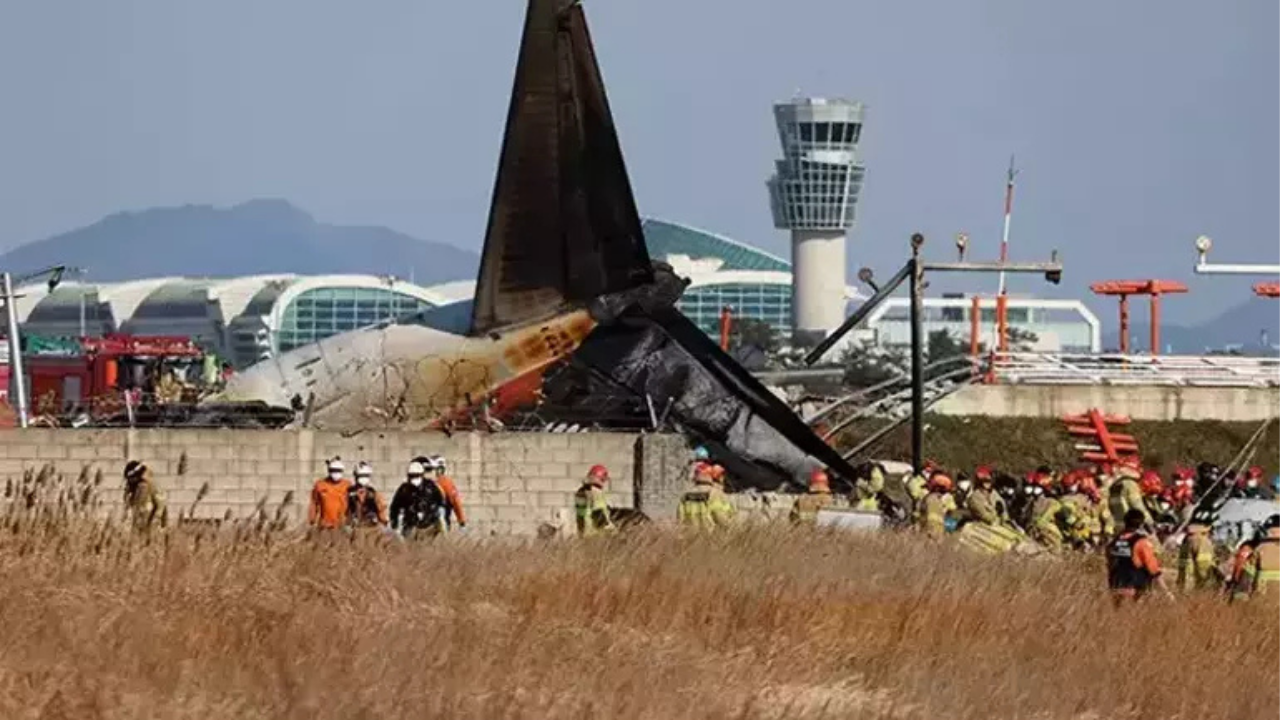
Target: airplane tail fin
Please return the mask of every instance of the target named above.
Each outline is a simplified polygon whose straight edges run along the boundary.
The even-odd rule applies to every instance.
[[[470,333],[478,335],[543,319],[585,304],[594,298],[652,282],[652,269],[627,173],[582,8],[575,0],[529,0],[473,306]]]

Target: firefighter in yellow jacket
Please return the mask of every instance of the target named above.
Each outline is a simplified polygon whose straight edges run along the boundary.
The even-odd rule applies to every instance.
[[[125,511],[136,531],[147,532],[156,526],[163,528],[167,526],[167,508],[164,494],[157,485],[151,469],[140,461],[130,460],[124,470],[124,498]]]
[[[678,520],[680,525],[701,530],[711,530],[729,526],[733,521],[735,510],[723,490],[724,468],[718,465],[703,463],[695,467],[694,480],[695,488],[684,494],[678,507]]]
[[[1130,459],[1120,464],[1116,469],[1116,479],[1107,489],[1107,500],[1112,520],[1123,518],[1129,509],[1137,509],[1143,513],[1146,527],[1150,528],[1153,524],[1151,515],[1139,482],[1142,475],[1141,466],[1134,460]]]
[[[1209,536],[1212,519],[1196,514],[1186,528],[1186,534],[1179,548],[1178,563],[1178,585],[1185,592],[1218,588],[1219,583],[1213,542]]]
[[[808,484],[808,492],[795,500],[789,515],[790,521],[794,524],[815,525],[818,512],[834,503],[830,488],[829,477],[825,470],[818,468],[811,472]]]
[[[602,465],[595,465],[588,472],[587,480],[575,494],[575,511],[578,534],[582,537],[590,537],[613,532],[616,528],[612,521],[606,493],[604,489],[610,477],[607,468]]]
[[[919,503],[917,514],[917,519],[921,526],[930,537],[942,537],[947,531],[946,521],[948,516],[954,517],[957,512],[957,506],[952,492],[953,488],[952,479],[942,471],[933,471],[929,481],[929,491]]]
[[[1070,471],[1064,475],[1061,481],[1062,495],[1059,501],[1062,508],[1059,517],[1060,528],[1069,542],[1077,548],[1089,546],[1102,536],[1102,523],[1096,507],[1088,494],[1084,491],[1083,484],[1084,477],[1080,471]]]
[[[1028,530],[1032,537],[1042,545],[1051,550],[1061,550],[1063,543],[1063,535],[1059,526],[1059,521],[1062,514],[1062,506],[1059,501],[1050,495],[1052,491],[1052,477],[1036,470],[1026,478],[1027,488],[1033,499],[1028,517]]]

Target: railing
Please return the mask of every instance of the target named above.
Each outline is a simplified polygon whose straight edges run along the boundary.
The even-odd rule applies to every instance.
[[[1067,385],[1141,385],[1231,387],[1280,387],[1280,357],[1110,355],[1064,355],[1033,353],[1009,353],[996,357],[990,368],[988,378],[996,384]]]

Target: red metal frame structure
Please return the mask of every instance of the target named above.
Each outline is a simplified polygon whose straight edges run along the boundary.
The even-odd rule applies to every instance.
[[[1276,298],[1280,298],[1280,283],[1257,283],[1253,285],[1253,292],[1260,297]]]
[[[1186,293],[1188,289],[1185,284],[1172,280],[1114,280],[1090,284],[1091,291],[1099,295],[1111,295],[1119,297],[1120,338],[1120,354],[1129,354],[1129,315],[1128,298],[1132,295],[1146,295],[1150,297],[1150,351],[1152,356],[1159,355],[1160,331],[1160,297],[1165,294]]]
[[[1076,445],[1076,449],[1081,450],[1081,459],[1086,462],[1117,462],[1128,457],[1137,456],[1139,451],[1137,442],[1133,436],[1126,434],[1112,433],[1107,425],[1128,425],[1131,419],[1126,416],[1105,415],[1099,410],[1095,408],[1082,415],[1069,415],[1062,418],[1070,435],[1092,439],[1095,443],[1084,442]]]
[[[730,339],[732,327],[732,309],[728,306],[722,306],[719,321],[719,343],[722,351],[728,352],[730,344]]]

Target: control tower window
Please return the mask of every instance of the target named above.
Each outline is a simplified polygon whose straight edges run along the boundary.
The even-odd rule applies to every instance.
[[[858,143],[860,139],[861,123],[855,123],[850,126],[852,130],[852,137],[850,141],[854,143]]]
[[[800,131],[800,137],[802,142],[812,142],[813,138],[813,125],[810,123],[800,123],[799,127]]]
[[[824,143],[828,142],[829,130],[829,123],[816,123],[816,142],[820,143]]]

